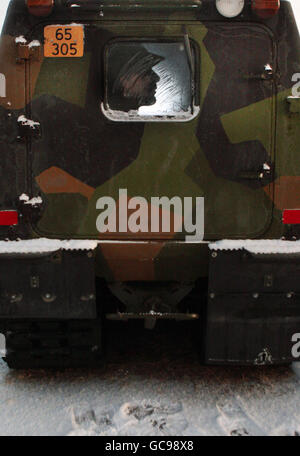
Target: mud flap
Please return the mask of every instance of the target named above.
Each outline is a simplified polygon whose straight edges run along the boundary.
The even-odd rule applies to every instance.
[[[205,341],[205,359],[207,364],[226,364],[249,365],[286,364],[296,360],[292,357],[293,335],[300,332],[300,254],[254,254],[243,249],[234,251],[210,250],[209,289],[208,293],[206,330]]]
[[[0,255],[0,320],[5,319],[33,318],[52,319],[96,319],[95,277],[94,268],[94,259],[92,251],[66,251],[60,250],[53,253]]]
[[[101,318],[97,315],[96,302],[94,263],[94,251],[69,251],[59,250],[53,253],[0,255],[0,332],[4,335],[6,345],[4,361],[12,368],[56,368],[98,366],[103,364],[102,351],[102,341]]]

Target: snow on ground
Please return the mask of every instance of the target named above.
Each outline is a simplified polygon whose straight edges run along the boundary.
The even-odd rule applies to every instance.
[[[108,352],[110,361],[104,369],[93,370],[41,371],[10,371],[2,360],[0,364],[0,435],[137,435],[168,436],[212,435],[300,435],[300,364],[293,367],[267,367],[239,368],[201,366],[192,352],[185,334],[180,337],[178,331],[160,333],[159,331],[130,331],[124,333]],[[126,336],[126,342],[121,338]]]
[[[110,363],[102,370],[69,370],[64,372],[40,371],[11,371],[0,360],[0,435],[176,435],[300,435],[300,364],[289,367],[238,368],[206,367],[199,365],[196,358],[178,335],[164,334],[159,338],[155,332],[148,332],[144,337],[135,339],[132,332],[128,338],[130,343],[126,350],[112,349],[109,354]],[[8,2],[1,0],[0,11],[0,29]],[[300,0],[293,0],[296,15],[300,24]]]

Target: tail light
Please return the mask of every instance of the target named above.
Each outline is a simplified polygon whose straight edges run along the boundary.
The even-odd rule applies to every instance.
[[[32,15],[39,16],[47,16],[51,14],[54,4],[54,0],[26,0],[27,6],[29,11]]]
[[[0,211],[0,226],[10,226],[17,225],[18,223],[18,211],[8,210],[6,211]]]
[[[280,8],[280,0],[252,0],[252,9],[256,14],[258,16],[262,18],[269,18],[273,16],[277,13]]]
[[[293,210],[284,210],[283,213],[283,224],[300,224],[300,211],[299,209],[295,209]]]

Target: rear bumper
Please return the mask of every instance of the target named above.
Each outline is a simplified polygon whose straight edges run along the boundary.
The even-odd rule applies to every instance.
[[[256,365],[273,364],[286,364],[300,359],[295,356],[295,335],[300,334],[300,242],[279,241],[222,241],[209,245],[209,269],[208,298],[205,304],[199,295],[199,313],[202,317],[204,361],[208,364]],[[95,281],[95,257],[97,250],[97,241],[54,241],[43,248],[39,245],[34,249],[23,249],[25,244],[7,243],[6,249],[0,252],[0,326],[11,320],[51,319],[56,320],[97,320]]]
[[[210,364],[233,364],[240,365],[285,364],[297,360],[294,355],[295,335],[300,333],[300,246],[298,242],[276,241],[232,241],[226,242],[210,244],[210,261],[206,327],[205,332],[205,361]]]

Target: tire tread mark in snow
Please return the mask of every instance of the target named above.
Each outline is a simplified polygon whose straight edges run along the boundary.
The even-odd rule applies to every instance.
[[[216,405],[219,413],[218,422],[220,426],[227,435],[236,436],[261,436],[265,435],[264,431],[260,428],[248,414],[241,403],[238,398],[232,398],[219,401]]]
[[[124,403],[115,410],[104,410],[98,409],[90,405],[75,407],[72,408],[71,418],[73,429],[69,435],[128,435],[132,436],[137,435],[160,435],[162,436],[183,435],[184,430],[188,427],[188,422],[183,414],[183,408],[180,402],[167,404],[149,401]]]

